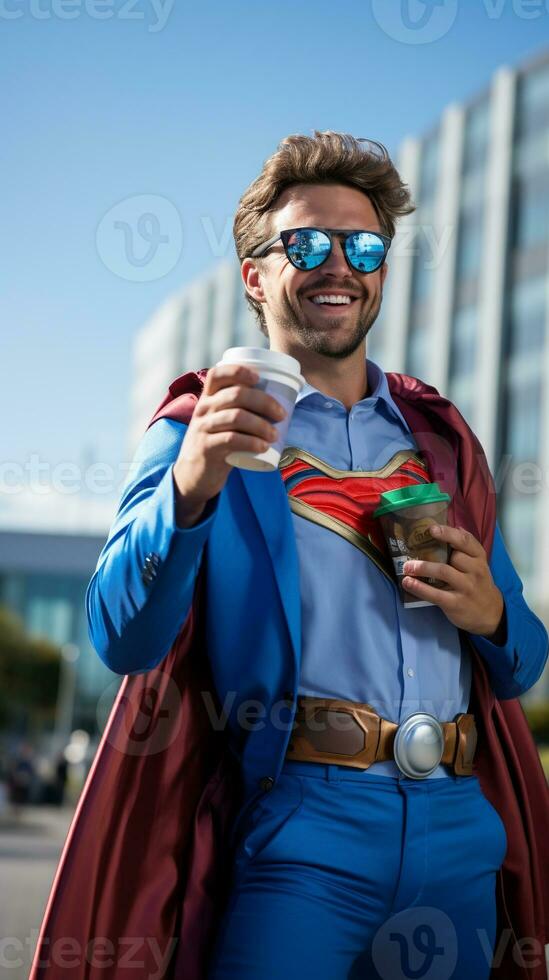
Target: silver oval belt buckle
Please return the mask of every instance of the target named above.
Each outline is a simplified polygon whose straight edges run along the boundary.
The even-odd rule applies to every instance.
[[[438,719],[426,712],[416,712],[399,725],[394,738],[394,758],[397,765],[404,775],[414,779],[422,779],[430,775],[440,763],[444,750],[444,732]]]

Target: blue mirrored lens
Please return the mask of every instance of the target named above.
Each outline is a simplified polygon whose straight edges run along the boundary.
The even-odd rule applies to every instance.
[[[383,240],[373,233],[365,232],[359,232],[355,234],[350,235],[346,241],[346,253],[350,263],[358,272],[371,272],[376,270],[380,265],[383,260],[385,253],[385,246]]]
[[[310,270],[319,266],[329,255],[331,248],[330,239],[325,233],[314,229],[299,229],[290,235],[287,244],[287,255],[291,262],[297,267],[304,270]]]

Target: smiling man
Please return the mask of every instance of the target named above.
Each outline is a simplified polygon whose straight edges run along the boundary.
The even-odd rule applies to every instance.
[[[264,322],[268,321],[268,332],[271,349],[285,351],[300,360],[304,375],[311,384],[322,382],[324,392],[338,398],[349,408],[366,393],[366,369],[364,341],[379,313],[388,265],[384,262],[373,272],[362,274],[356,266],[365,265],[365,259],[357,253],[354,266],[350,266],[344,251],[345,233],[333,234],[319,230],[304,243],[304,232],[295,230],[285,246],[280,238],[254,250],[254,256],[270,255],[269,262],[245,258],[241,270],[249,296],[265,306]],[[295,185],[282,192],[272,217],[273,233],[294,229],[337,227],[351,231],[356,228],[367,229],[362,236],[381,261],[390,242],[368,197],[356,187],[329,184]],[[309,254],[316,248],[324,258],[323,264],[307,271],[307,258],[302,257],[303,249],[309,247]],[[356,253],[361,240],[356,235],[347,246]],[[294,254],[294,261],[288,261],[287,251]]]
[[[527,605],[497,524],[494,485],[481,445],[454,405],[421,379],[384,371],[366,355],[366,338],[380,310],[397,219],[413,210],[409,193],[382,145],[333,132],[285,138],[239,202],[233,230],[246,294],[271,349],[297,357],[307,382],[298,396],[278,470],[267,474],[237,469],[224,462],[229,450],[265,450],[283,414],[247,367],[227,364],[184,374],[174,382],[147,429],[87,595],[90,635],[102,660],[125,680],[107,727],[44,922],[38,950],[62,935],[88,940],[91,921],[116,947],[116,936],[154,936],[162,948],[178,938],[173,976],[189,980],[333,980],[420,975],[433,980],[490,977],[493,951],[507,980],[524,977],[521,942],[536,946],[537,964],[528,961],[531,980],[542,980],[547,898],[542,868],[547,859],[548,788],[518,697],[536,683],[548,658],[548,632]],[[383,491],[437,481],[452,494],[448,524],[437,530],[452,549],[449,564],[410,561],[406,588],[431,604],[405,609],[373,512]],[[213,736],[204,708],[213,702],[224,707],[225,726]],[[432,574],[447,582],[443,591],[421,581]],[[106,977],[85,967],[71,977]],[[74,860],[85,844],[88,864]],[[53,980],[56,970],[31,975]]]

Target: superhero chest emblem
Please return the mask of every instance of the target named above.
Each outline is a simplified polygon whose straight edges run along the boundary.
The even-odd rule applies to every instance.
[[[379,506],[381,493],[415,484],[431,482],[429,471],[420,453],[412,449],[398,451],[381,469],[369,471],[352,471],[336,469],[307,451],[296,447],[285,447],[279,462],[279,470],[283,479],[291,511],[306,519],[323,526],[342,536],[365,554],[395,583],[395,578],[392,561],[388,553],[379,523],[373,516],[374,510]]]

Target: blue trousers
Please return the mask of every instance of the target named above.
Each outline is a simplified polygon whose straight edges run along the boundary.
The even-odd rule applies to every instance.
[[[468,776],[418,780],[370,775],[345,767],[287,760],[273,789],[243,816],[238,830],[231,891],[210,961],[208,980],[397,980],[415,978],[426,980],[486,980],[489,976],[496,929],[495,876],[506,854],[507,838],[502,820],[482,791],[477,776]]]

